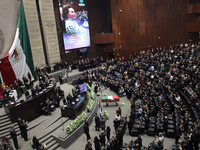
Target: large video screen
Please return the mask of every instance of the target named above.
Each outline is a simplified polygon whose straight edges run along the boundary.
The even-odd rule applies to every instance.
[[[59,0],[59,6],[61,21],[61,28],[62,28],[64,44],[65,50],[75,49],[79,48],[88,47],[90,46],[90,37],[89,28],[88,17],[87,4],[86,0]]]

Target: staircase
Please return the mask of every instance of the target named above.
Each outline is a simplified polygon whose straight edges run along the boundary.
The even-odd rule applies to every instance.
[[[47,148],[47,149],[52,150],[57,150],[60,146],[58,142],[57,144],[57,142],[54,138],[53,136],[49,135],[46,136],[39,139],[40,143],[42,143],[46,144]]]
[[[10,138],[10,135],[9,130],[11,125],[14,125],[15,126],[15,131],[18,133],[16,134],[20,134],[19,128],[17,124],[18,123],[15,123],[13,124],[10,120],[9,116],[5,114],[4,114],[0,116],[0,138],[1,138],[5,137]]]

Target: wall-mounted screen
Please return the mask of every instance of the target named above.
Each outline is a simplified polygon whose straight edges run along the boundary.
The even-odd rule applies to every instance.
[[[59,6],[61,21],[61,26],[63,34],[63,38],[65,50],[75,49],[85,47],[89,47],[90,45],[90,37],[89,28],[88,17],[87,4],[86,0],[59,0]]]

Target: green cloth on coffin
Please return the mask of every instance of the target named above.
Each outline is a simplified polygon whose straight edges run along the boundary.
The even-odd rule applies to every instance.
[[[104,101],[105,100],[108,100],[108,96],[103,96]]]

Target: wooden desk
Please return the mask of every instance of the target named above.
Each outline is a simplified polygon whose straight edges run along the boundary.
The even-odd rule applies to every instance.
[[[34,97],[30,96],[24,103],[15,103],[7,105],[4,105],[4,109],[7,114],[9,115],[12,122],[13,123],[17,121],[19,117],[20,118],[25,119],[27,121],[31,121],[42,115],[42,112],[40,107],[40,103],[42,102],[46,102],[46,98],[48,98],[52,96],[54,97],[55,96],[56,88],[56,84],[55,80],[53,81],[52,82],[53,86],[48,89],[43,93]]]
[[[101,101],[102,103],[106,103],[107,107],[108,105],[108,103],[112,103],[115,102],[117,106],[119,104],[116,102],[119,102],[119,96],[117,95],[113,95],[111,96],[102,96]]]

